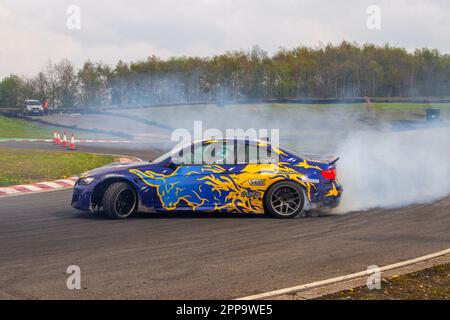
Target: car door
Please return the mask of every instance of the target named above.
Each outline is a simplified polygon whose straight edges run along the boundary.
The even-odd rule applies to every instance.
[[[172,163],[176,163],[164,177],[163,184],[156,190],[159,201],[157,208],[161,210],[192,210],[196,211],[205,210],[218,210],[225,202],[225,196],[226,190],[223,190],[223,186],[226,181],[224,177],[228,176],[230,170],[234,164],[234,155],[231,160],[229,155],[223,150],[227,150],[222,141],[216,141],[214,142],[206,142],[193,144],[189,147],[182,150],[177,154],[172,156]]]
[[[237,203],[237,210],[246,213],[252,212],[255,213],[261,213],[264,211],[263,206],[263,201],[264,193],[273,180],[277,173],[279,158],[273,151],[269,144],[261,143],[254,141],[238,141],[236,148],[237,157],[235,166],[239,168],[239,172],[234,178],[241,191],[241,199]]]

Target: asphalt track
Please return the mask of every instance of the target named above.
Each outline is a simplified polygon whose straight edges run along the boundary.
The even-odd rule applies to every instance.
[[[78,212],[70,207],[71,190],[62,190],[0,199],[0,299],[23,298],[136,298],[161,299],[236,298],[262,292],[325,279],[363,270],[370,265],[381,266],[424,255],[450,247],[450,197],[431,204],[424,204],[395,209],[375,209],[363,212],[283,220],[262,217],[192,214],[181,213],[164,216],[140,214],[131,219],[120,221],[107,220],[103,216]],[[67,290],[65,268],[74,264],[81,267],[81,290]],[[145,150],[115,150],[119,152],[141,157],[147,154]],[[25,148],[28,144],[15,144]],[[3,143],[0,147],[9,147]]]

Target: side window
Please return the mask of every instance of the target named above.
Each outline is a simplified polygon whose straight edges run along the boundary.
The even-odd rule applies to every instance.
[[[278,163],[279,159],[279,155],[266,145],[260,145],[253,143],[244,142],[230,143],[221,142],[205,143],[200,143],[194,144],[182,150],[175,156],[179,159],[181,163],[186,165],[193,164],[199,165],[202,164],[253,164]]]
[[[193,164],[194,162],[194,148],[199,147],[195,145],[193,145],[192,144],[187,147],[183,149],[182,149],[171,155],[172,160],[173,159],[177,159],[181,164]]]
[[[235,164],[235,159],[234,144],[225,144],[221,142],[215,143],[206,143],[202,144],[200,143],[192,145],[182,150],[178,154],[174,155],[180,160],[181,164],[197,164],[195,165],[204,164]]]
[[[226,144],[222,142],[218,142],[216,143],[211,143],[204,146],[203,153],[203,164],[235,164],[235,159],[234,144]]]
[[[272,147],[268,146],[261,146],[257,148],[259,149],[258,150],[259,160],[258,158],[259,163],[277,163],[280,161],[279,154],[273,151]]]
[[[180,156],[179,160],[180,159],[181,164],[189,164],[193,163],[193,150],[192,146],[182,150],[179,155]]]
[[[271,148],[267,146],[262,146],[252,143],[239,142],[237,148],[237,164],[253,164],[274,163],[278,163],[279,159],[278,155],[274,152],[273,152]]]

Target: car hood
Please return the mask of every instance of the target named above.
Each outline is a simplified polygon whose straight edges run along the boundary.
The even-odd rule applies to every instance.
[[[142,162],[125,162],[127,163],[120,162],[116,162],[100,167],[94,169],[83,173],[81,177],[95,176],[99,176],[109,174],[118,174],[124,172],[122,171],[127,171],[130,169],[137,168],[142,166],[146,166],[147,169],[148,167],[152,165],[148,162],[144,162],[140,161]]]

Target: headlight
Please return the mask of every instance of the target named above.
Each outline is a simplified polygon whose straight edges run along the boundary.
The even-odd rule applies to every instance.
[[[91,177],[84,177],[86,178],[82,178],[77,182],[82,185],[87,185],[91,183],[91,182],[95,180],[95,178]]]

